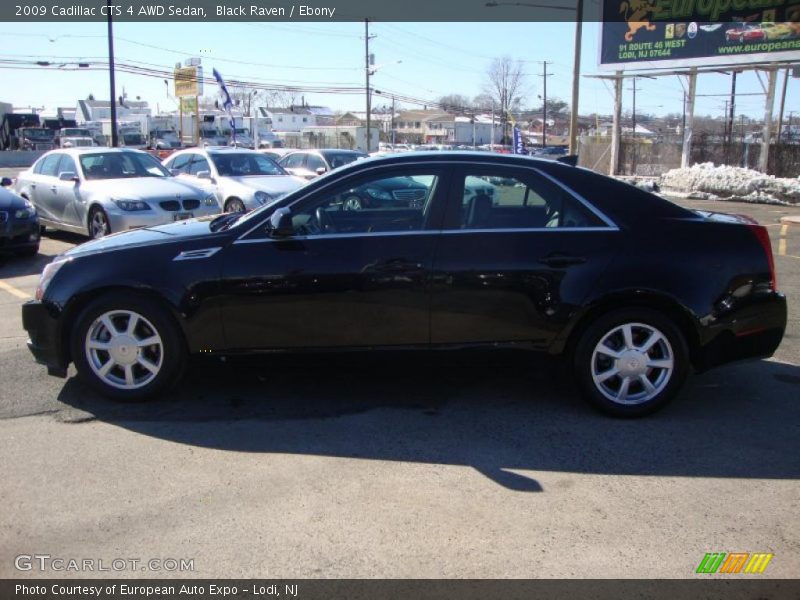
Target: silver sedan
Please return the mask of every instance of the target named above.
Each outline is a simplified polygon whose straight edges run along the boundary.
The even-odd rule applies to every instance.
[[[215,196],[200,187],[176,178],[148,153],[132,149],[76,148],[52,151],[44,155],[30,168],[18,175],[15,191],[35,205],[40,217],[41,225],[82,234],[95,238],[129,229],[158,225],[189,218],[218,214],[219,208]]]

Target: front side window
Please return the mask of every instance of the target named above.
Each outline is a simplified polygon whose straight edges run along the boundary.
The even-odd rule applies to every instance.
[[[321,192],[312,199],[293,209],[293,224],[298,235],[317,236],[336,234],[364,234],[384,232],[417,231],[424,229],[439,179],[438,173],[420,171],[396,176],[373,176],[349,185]]]
[[[320,168],[327,170],[327,166],[321,157],[315,154],[309,154],[307,160],[307,168],[312,171],[315,171]]]
[[[305,153],[295,153],[285,157],[281,163],[281,166],[288,168],[298,168],[302,167],[305,159]]]
[[[71,156],[63,154],[57,168],[57,175],[67,172],[73,173],[77,176],[77,168],[75,162]]]
[[[601,219],[560,186],[538,173],[504,169],[476,169],[467,171],[462,179],[463,191],[459,223],[462,229],[519,229],[606,227]]]
[[[200,172],[205,171],[210,171],[210,167],[208,162],[203,156],[199,155],[194,155],[194,158],[187,170],[187,174],[196,175]]]
[[[191,154],[182,154],[177,156],[172,160],[167,163],[168,168],[185,173],[193,155]]]

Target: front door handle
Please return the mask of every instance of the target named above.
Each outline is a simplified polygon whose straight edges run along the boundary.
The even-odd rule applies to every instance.
[[[553,268],[561,268],[585,263],[587,259],[584,257],[570,255],[562,253],[552,253],[539,259],[540,263]]]

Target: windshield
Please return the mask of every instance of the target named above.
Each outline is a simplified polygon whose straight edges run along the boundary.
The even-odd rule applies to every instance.
[[[235,177],[246,176],[287,175],[286,171],[271,159],[259,153],[246,153],[241,153],[209,154],[215,165],[220,176],[230,176]]]
[[[86,180],[112,179],[146,177],[171,177],[170,173],[151,155],[132,152],[102,152],[80,155],[79,161]]]
[[[202,129],[201,132],[201,137],[206,138],[210,138],[217,137],[217,131],[213,129]]]
[[[22,131],[22,135],[27,138],[38,139],[52,139],[54,136],[54,131],[47,129],[25,128]]]
[[[248,130],[243,128],[236,128],[234,132],[238,135],[248,135]]]
[[[70,128],[62,130],[62,136],[77,137],[91,137],[91,133],[87,129],[73,128]]]
[[[169,130],[159,130],[154,132],[154,137],[161,139],[173,138],[177,138],[177,134],[173,131]]]
[[[325,153],[324,155],[333,170],[334,169],[349,164],[360,158],[366,158],[368,154],[356,153],[346,153],[338,152],[336,153],[332,152],[330,153]]]

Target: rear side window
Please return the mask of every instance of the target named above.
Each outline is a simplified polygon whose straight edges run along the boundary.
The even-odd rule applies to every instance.
[[[487,167],[464,169],[460,179],[461,199],[460,213],[457,220],[458,226],[463,229],[521,229],[606,227],[606,223],[563,188],[549,179],[535,172]]]
[[[40,170],[37,172],[42,175],[56,177],[58,165],[63,154],[56,154],[51,154],[44,158],[41,163]]]

